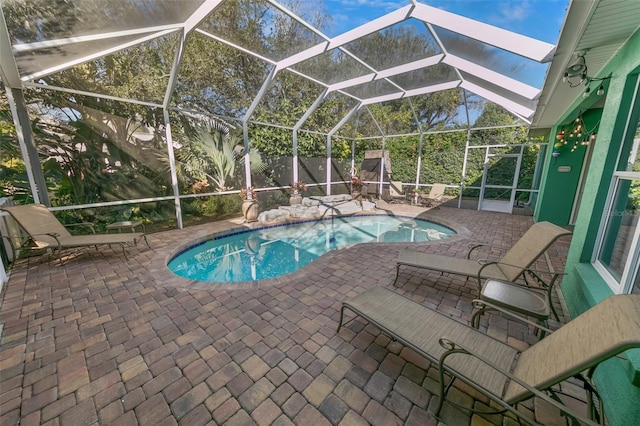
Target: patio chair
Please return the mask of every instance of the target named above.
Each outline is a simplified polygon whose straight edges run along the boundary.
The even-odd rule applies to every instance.
[[[471,259],[472,253],[477,249],[487,245],[479,243],[470,243],[466,259],[440,255],[429,254],[409,249],[401,251],[398,258],[396,269],[396,276],[393,284],[396,285],[399,275],[401,266],[408,266],[432,270],[444,273],[477,278],[478,294],[482,299],[482,280],[493,279],[499,281],[496,285],[501,287],[505,300],[509,298],[512,285],[521,278],[525,280],[524,285],[529,286],[534,283],[527,282],[527,277],[533,278],[536,287],[542,288],[546,292],[549,306],[557,320],[558,316],[552,303],[552,293],[554,284],[562,273],[556,272],[550,264],[548,273],[552,278],[547,282],[541,277],[543,273],[530,268],[558,238],[571,235],[570,231],[549,222],[536,222],[498,261],[483,259],[475,260]],[[494,289],[492,297],[494,303],[500,298],[495,295],[501,292]],[[504,281],[505,285],[501,286]]]
[[[389,203],[397,203],[404,202],[406,197],[402,182],[400,181],[391,181],[389,185]]]
[[[444,195],[446,188],[445,184],[436,183],[438,184],[433,184],[429,193],[428,196],[423,199],[423,203],[428,207],[438,208],[440,204],[444,201]]]
[[[517,404],[530,398],[536,396],[559,408],[563,414],[587,424],[594,424],[592,420],[601,420],[593,404],[593,396],[597,394],[590,379],[594,369],[602,362],[632,348],[640,348],[640,295],[619,295],[610,297],[560,328],[546,337],[524,351],[520,351],[482,332],[382,287],[373,287],[354,297],[343,302],[338,327],[338,333],[343,323],[345,309],[352,311],[380,329],[386,334],[438,365],[440,384],[440,398],[434,414],[438,416],[453,381],[458,379],[492,399],[503,408],[498,411],[483,411],[490,414],[508,411],[528,422],[533,422],[517,410]],[[587,393],[589,419],[580,418],[562,403],[553,387],[572,377],[582,381]],[[452,378],[446,384],[445,372]],[[484,412],[468,408],[462,408],[474,412]]]
[[[91,228],[92,234],[86,235],[72,235],[58,219],[43,204],[27,204],[9,207],[4,207],[0,209],[10,214],[28,236],[26,240],[21,242],[18,249],[28,247],[34,249],[50,249],[55,253],[56,249],[61,263],[62,263],[61,251],[64,249],[91,246],[110,245],[121,245],[124,256],[128,260],[125,249],[125,244],[132,243],[136,244],[142,238],[150,248],[145,233],[96,234],[92,223],[69,224],[65,226],[85,226]],[[15,256],[17,248],[13,247]]]

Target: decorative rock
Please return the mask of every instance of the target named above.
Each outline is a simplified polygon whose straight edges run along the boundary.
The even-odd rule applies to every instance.
[[[375,211],[376,204],[367,200],[360,202],[352,199],[351,195],[347,194],[339,194],[339,195],[304,197],[301,204],[286,206],[281,206],[277,209],[274,209],[260,213],[258,220],[263,225],[282,223],[295,219],[308,219],[328,217],[342,215],[348,215],[364,211]]]
[[[259,214],[258,218],[259,224],[266,224],[281,223],[289,221],[291,217],[291,215],[289,211],[282,209],[271,209],[273,210],[264,211]]]
[[[336,194],[338,195],[319,196],[309,197],[309,199],[314,200],[318,200],[323,204],[332,204],[339,203],[347,201],[351,201],[352,199],[351,195],[347,194]]]
[[[299,205],[285,206],[280,206],[279,209],[288,211],[292,218],[311,218],[319,216],[320,212],[317,206],[311,206],[307,207],[300,204]]]
[[[367,200],[363,200],[361,204],[362,204],[362,211],[371,212],[371,211],[375,211],[376,207],[376,204],[373,202]]]
[[[321,203],[321,201],[315,197],[314,198],[304,197],[301,204],[304,206],[308,207],[315,206],[319,206]]]
[[[350,201],[341,203],[333,205],[327,205],[323,204],[319,206],[320,215],[323,217],[329,216],[344,215],[353,214],[362,211],[362,206],[355,199]]]

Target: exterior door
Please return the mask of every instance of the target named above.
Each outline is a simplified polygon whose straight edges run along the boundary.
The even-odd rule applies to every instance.
[[[478,210],[492,211],[508,213],[512,213],[513,207],[515,200],[522,155],[522,146],[519,154],[491,154],[489,148],[486,153]]]

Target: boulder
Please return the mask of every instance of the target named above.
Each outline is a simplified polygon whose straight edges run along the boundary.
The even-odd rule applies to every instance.
[[[367,200],[363,200],[361,204],[362,204],[362,211],[370,212],[375,211],[376,207],[376,204],[373,202]]]
[[[327,205],[334,205],[352,200],[351,195],[347,194],[336,194],[338,195],[318,196],[304,197],[301,204],[308,206],[316,206],[324,204]]]
[[[319,217],[320,213],[318,206],[305,206],[301,204],[297,205],[287,206],[280,206],[279,209],[284,210],[289,212],[292,218],[300,218],[302,219]]]
[[[287,222],[291,219],[291,215],[289,211],[282,209],[271,209],[273,210],[264,211],[259,214],[258,218],[259,224],[270,224]]]
[[[325,204],[319,206],[320,215],[323,217],[341,215],[347,215],[356,213],[362,211],[362,207],[358,201],[352,200],[351,201],[343,202],[338,204],[332,205],[323,205]]]
[[[265,225],[283,223],[295,219],[310,219],[353,214],[363,211],[374,211],[376,207],[375,203],[366,200],[361,202],[352,199],[351,195],[347,194],[340,194],[320,197],[304,197],[301,204],[281,206],[277,209],[274,209],[263,212],[258,216],[259,223]]]
[[[304,197],[301,204],[304,206],[309,207],[314,206],[318,206],[321,204],[321,200],[317,199],[320,197]]]

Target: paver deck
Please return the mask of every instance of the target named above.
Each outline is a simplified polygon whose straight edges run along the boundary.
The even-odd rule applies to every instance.
[[[461,425],[516,424],[503,416],[472,417],[447,403],[438,421],[429,411],[437,395],[436,376],[428,361],[358,318],[336,333],[341,301],[377,284],[391,287],[397,255],[408,243],[363,244],[329,253],[307,267],[286,277],[258,284],[250,283],[231,289],[196,284],[174,276],[163,267],[171,253],[188,242],[239,224],[238,219],[148,235],[152,250],[143,245],[128,249],[129,262],[118,251],[85,249],[67,253],[64,265],[46,256],[19,261],[6,284],[0,307],[0,322],[3,326],[0,344],[0,425],[178,424],[277,425],[394,425]],[[469,238],[508,248],[534,223],[531,217],[448,208],[427,211],[416,207],[379,204],[400,213],[455,222],[469,231],[462,236],[442,241],[414,245],[427,252],[463,256]],[[403,267],[395,291],[464,322],[469,322],[476,286],[472,280]],[[483,317],[482,330],[522,349],[536,340],[526,325],[493,314]],[[520,409],[544,424],[565,424],[556,411],[536,400],[523,404]],[[462,386],[450,392],[455,401],[465,406],[488,403],[483,397]],[[552,246],[549,256],[560,269],[570,244],[566,238]]]

